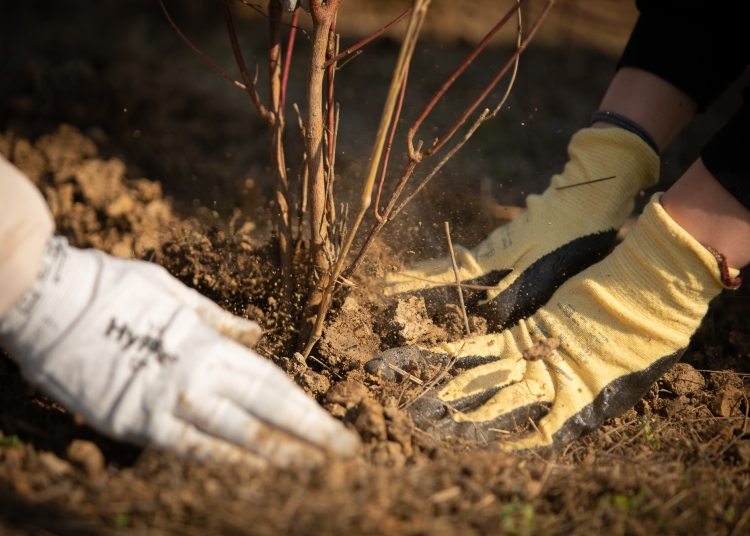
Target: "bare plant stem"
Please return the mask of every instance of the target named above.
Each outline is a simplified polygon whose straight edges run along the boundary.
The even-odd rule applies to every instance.
[[[285,90],[281,67],[282,55],[282,44],[281,25],[282,9],[278,0],[269,0],[268,8],[269,14],[269,86],[270,108],[275,118],[269,129],[271,157],[276,205],[276,213],[280,262],[282,294],[281,304],[282,312],[288,315],[291,311],[293,295],[292,276],[293,255],[292,238],[292,231],[289,207],[289,192],[283,143],[284,120],[281,104]]]
[[[491,115],[489,109],[485,109],[480,116],[462,138],[462,140],[453,147],[434,168],[418,185],[401,204],[390,213],[388,215],[387,221],[390,221],[403,210],[406,206],[429,182],[442,168],[463,146],[473,135],[476,131]]]
[[[324,167],[323,139],[324,129],[323,100],[323,89],[326,70],[324,66],[329,45],[329,31],[341,0],[329,0],[325,4],[320,0],[310,0],[310,10],[313,22],[312,47],[307,80],[305,142],[308,159],[308,198],[310,214],[311,250],[311,258],[312,266],[320,281],[313,277],[311,282],[300,328],[300,341],[305,341],[312,328],[312,316],[322,302],[322,290],[330,266],[326,252],[328,237],[328,226],[325,218],[326,206],[326,175]]]
[[[302,355],[308,356],[314,345],[321,337],[325,317],[330,306],[334,289],[343,269],[346,258],[362,220],[372,201],[372,194],[386,138],[403,80],[406,75],[421,27],[431,0],[414,0],[413,7],[406,34],[399,56],[386,100],[375,142],[372,151],[364,186],[357,213],[353,222],[347,233],[335,264],[329,274],[323,278],[322,285],[323,290],[313,330]]]
[[[300,248],[303,238],[303,224],[304,218],[307,208],[308,182],[309,174],[309,168],[307,164],[308,156],[306,150],[303,155],[303,159],[300,172],[298,172],[298,219],[297,224],[298,228],[297,237],[297,248]],[[299,132],[303,147],[306,143],[305,128],[298,105],[294,102],[293,107],[297,117]]]
[[[353,262],[343,272],[343,277],[348,278],[360,267],[366,255],[379,233],[389,220],[388,219],[393,208],[418,163],[416,160],[410,160],[403,172],[390,198],[388,203],[382,212],[380,218],[375,224],[368,235]]]
[[[334,94],[336,65],[333,63],[326,67],[327,94],[326,97],[326,142],[327,150],[326,161],[326,211],[328,224],[331,226],[335,224],[335,205],[333,199],[333,188],[335,176],[334,171],[335,149],[336,142],[335,137],[336,123],[335,119],[336,107],[334,103]],[[338,38],[336,34],[336,16],[329,29],[328,46],[325,57],[330,58],[336,55],[338,46]]]

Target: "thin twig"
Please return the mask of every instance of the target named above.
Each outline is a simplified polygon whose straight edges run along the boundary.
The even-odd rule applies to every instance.
[[[637,419],[633,419],[633,420],[627,422],[617,427],[602,434],[604,436],[608,436],[613,433],[617,432],[633,424],[637,421]]]
[[[465,306],[462,287],[461,289],[459,272],[454,250],[450,234],[449,222],[444,222],[447,241],[452,262],[456,282],[456,286],[463,318],[467,335],[470,336],[471,334],[468,317]]]
[[[390,363],[385,363],[389,368],[402,375],[411,381],[418,385],[423,386],[424,382],[420,379],[406,371],[395,365]]]
[[[409,145],[411,145],[411,141],[419,128],[429,114],[437,103],[457,79],[473,61],[511,17],[513,13],[519,10],[526,0],[519,0],[505,15],[488,33],[484,38],[474,49],[468,57],[464,59],[459,66],[440,87],[419,115],[409,131]]]
[[[335,178],[334,171],[337,132],[338,130],[339,106],[334,104],[334,94],[336,66],[335,63],[326,69],[327,91],[326,111],[327,115],[326,135],[327,147],[328,151],[326,161],[327,165],[326,176],[326,211],[328,224],[332,226],[335,222],[335,206],[333,198],[333,186]],[[336,15],[334,19],[329,30],[329,37],[328,48],[326,54],[327,58],[333,56],[337,53],[339,41],[339,37],[336,33]]]
[[[463,146],[473,135],[476,131],[487,119],[490,115],[489,109],[485,109],[476,121],[458,144],[455,145],[435,167],[418,185],[401,204],[388,215],[388,221],[390,221],[398,215],[431,180],[442,168]]]
[[[362,53],[363,51],[359,50],[361,51],[358,51],[353,55],[341,63],[336,65],[336,71],[340,70],[350,62]]]
[[[410,386],[409,382],[404,382],[404,385],[400,392],[396,403],[397,407],[401,407],[401,399],[402,401],[404,395]]]
[[[364,46],[398,23],[412,11],[412,7],[410,7],[395,19],[363,40],[349,48],[343,52],[328,60],[323,67],[327,67],[350,55]]]
[[[442,440],[430,433],[420,429],[421,428],[416,428],[410,429],[403,426],[399,425],[388,419],[385,419],[385,423],[389,426],[399,429],[411,435],[415,435],[418,433],[426,436],[431,439],[440,444],[444,443]]]
[[[456,132],[489,94],[522,52],[526,49],[529,43],[533,38],[556,0],[549,0],[547,5],[532,26],[528,34],[521,44],[487,86],[443,136],[434,142],[433,146],[422,153],[413,149],[413,139],[416,131],[431,109],[426,108],[412,127],[407,136],[407,147],[411,158],[422,160],[438,151]],[[514,10],[519,9],[520,2],[500,22],[505,23]]]
[[[416,276],[403,272],[399,272],[398,275],[432,284],[436,286],[453,286],[460,287],[464,289],[477,290],[495,290],[498,288],[495,286],[485,286],[462,283],[448,282],[436,281]]]
[[[298,230],[297,236],[298,248],[301,243],[302,237],[302,232],[304,217],[307,207],[307,193],[309,170],[307,163],[308,156],[306,150],[304,150],[301,166],[301,172],[297,172],[298,182],[298,220],[297,224]],[[305,128],[301,114],[297,103],[293,103],[293,108],[297,117],[299,132],[303,148],[305,148]]]
[[[314,356],[309,356],[307,357],[320,365],[336,376],[340,379],[343,379],[341,375],[340,375],[327,365]]]
[[[281,92],[280,113],[283,118],[285,111],[285,107],[289,74],[294,47],[298,20],[300,9],[298,6],[293,15],[291,29],[289,35],[283,71]]]
[[[604,452],[605,454],[609,454],[617,448],[626,446],[634,441],[638,438],[645,433],[645,427],[641,428],[639,432],[624,442],[617,443]]]
[[[697,369],[696,369],[696,371],[701,372],[710,373],[714,373],[727,374],[741,376],[750,376],[750,373],[740,373],[732,371],[705,370]]]
[[[502,98],[490,115],[489,119],[494,119],[497,115],[509,97],[515,82],[519,66],[520,59],[520,55],[516,57],[514,66],[510,81]],[[520,49],[523,43],[522,12],[520,4],[520,0],[516,0],[519,5],[516,12],[517,16],[517,35],[516,48]]]
[[[284,84],[282,72],[282,39],[281,24],[282,8],[278,0],[269,0],[269,64],[269,107],[275,120],[269,123],[271,158],[274,182],[274,190],[276,201],[276,215],[278,231],[277,239],[279,247],[281,286],[282,295],[281,310],[286,315],[290,315],[293,301],[293,290],[292,271],[294,251],[292,245],[292,224],[290,214],[289,190],[283,139],[284,115],[281,107],[284,91]],[[237,61],[241,61],[240,55]]]
[[[307,154],[304,153],[297,176],[298,185],[297,216],[297,235],[298,247],[299,243],[302,239],[302,232],[304,219],[304,215],[306,211],[307,197],[307,181],[309,173],[307,165]]]
[[[407,408],[414,403],[437,385],[454,366],[462,352],[465,345],[465,341],[453,357],[447,366],[424,386],[422,391],[417,394],[414,398],[405,403],[401,409]],[[441,401],[449,407],[446,402]],[[455,409],[451,407],[451,409]]]
[[[543,436],[541,432],[531,417],[528,417],[528,421],[540,437],[544,437]]]
[[[250,78],[248,72],[247,67],[244,61],[237,37],[229,5],[227,0],[222,0],[223,10],[229,36],[236,62],[241,73],[246,89],[252,100],[258,112],[265,121],[270,125],[276,120],[273,113],[264,107],[261,101],[254,84]]]
[[[241,89],[247,90],[246,86],[237,80],[228,75],[189,40],[182,32],[170,16],[162,0],[158,0],[161,7],[169,23],[183,41],[196,53],[217,72],[224,78]]]
[[[587,181],[585,181],[555,188],[558,190],[562,190],[575,187],[596,183],[609,180],[616,178],[616,175],[606,177]]]
[[[331,162],[333,158],[333,145],[332,140],[334,124],[334,87],[336,66],[334,62],[326,66],[327,98],[326,103],[327,121],[328,159]],[[335,56],[337,49],[336,18],[334,15],[334,19],[329,29],[328,44],[326,55],[328,58]]]

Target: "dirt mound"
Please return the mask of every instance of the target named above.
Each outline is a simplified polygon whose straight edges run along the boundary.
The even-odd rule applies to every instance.
[[[689,533],[714,534],[740,533],[750,520],[750,448],[746,373],[750,365],[750,293],[747,286],[717,299],[682,362],[657,383],[635,408],[566,448],[553,459],[506,454],[458,441],[442,442],[416,429],[402,408],[441,370],[420,371],[416,382],[390,383],[364,373],[362,364],[385,348],[403,344],[429,344],[462,336],[462,319],[448,314],[433,325],[419,299],[385,302],[359,286],[340,298],[312,362],[294,360],[297,302],[290,317],[279,312],[274,246],[255,244],[235,219],[228,222],[176,217],[157,182],[126,178],[125,166],[118,159],[98,159],[96,146],[73,127],[65,125],[32,143],[7,132],[0,139],[0,150],[29,175],[47,197],[60,231],[79,247],[98,247],[117,255],[152,259],[235,314],[258,320],[266,329],[258,350],[279,364],[312,396],[361,435],[366,447],[362,458],[346,463],[335,461],[317,471],[292,473],[273,470],[257,474],[241,468],[193,464],[165,454],[135,449],[100,436],[25,384],[13,362],[0,356],[2,432],[0,439],[0,520],[22,532],[31,525],[23,516],[35,512],[34,527],[70,527],[74,533],[109,528],[158,529],[185,534],[191,530],[239,533],[341,533],[584,534],[604,530],[617,534]]]

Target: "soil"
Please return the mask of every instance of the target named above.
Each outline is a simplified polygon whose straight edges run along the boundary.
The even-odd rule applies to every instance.
[[[472,246],[502,221],[499,206],[519,205],[527,193],[540,190],[565,160],[565,144],[572,133],[585,124],[610,76],[635,12],[629,2],[609,1],[619,19],[593,12],[582,2],[563,2],[539,44],[526,54],[507,112],[481,131],[382,239],[352,287],[338,297],[323,338],[307,365],[293,358],[301,303],[295,302],[291,318],[281,312],[270,208],[271,187],[263,127],[241,94],[197,61],[166,25],[154,1],[88,3],[81,0],[61,4],[43,1],[3,3],[13,29],[0,37],[0,151],[26,172],[45,194],[60,232],[77,247],[96,247],[115,255],[158,263],[232,313],[258,321],[266,331],[258,348],[334,415],[359,432],[366,446],[362,455],[353,461],[333,460],[314,471],[262,471],[185,461],[166,453],[138,449],[102,436],[24,382],[11,358],[0,349],[0,531],[4,534],[337,534],[360,533],[425,534],[750,534],[750,438],[747,434],[750,386],[750,284],[716,298],[684,357],[635,408],[545,460],[534,453],[518,456],[459,441],[441,442],[417,430],[399,406],[420,389],[414,383],[385,383],[361,370],[364,362],[391,346],[459,339],[464,325],[457,305],[430,319],[421,300],[386,301],[371,281],[413,260],[445,254],[442,221],[451,221],[454,242]],[[343,199],[353,199],[398,43],[385,38],[340,72],[343,135],[337,187]],[[428,37],[418,55],[409,102],[422,102],[463,55],[477,36],[462,9],[450,25],[452,3],[435,1],[441,18],[426,29]],[[664,156],[661,188],[667,187],[696,156],[698,148],[735,107],[747,72],[708,113],[698,118]],[[223,65],[232,65],[218,13],[209,6],[169,6],[186,32]],[[442,125],[503,60],[503,40],[456,86],[455,101],[439,107],[425,132]],[[346,42],[382,22],[373,10],[347,14],[353,29]],[[250,35],[245,44],[262,58],[263,36]],[[306,281],[305,246],[300,244],[297,280]],[[290,101],[302,102],[300,84],[293,79]],[[470,318],[473,333],[488,329],[482,318]],[[382,2],[383,12],[398,11],[401,2]],[[405,116],[415,116],[418,104],[408,104]],[[250,27],[263,21],[252,15],[246,22]],[[291,148],[289,162],[300,160]],[[421,371],[426,381],[435,371]]]

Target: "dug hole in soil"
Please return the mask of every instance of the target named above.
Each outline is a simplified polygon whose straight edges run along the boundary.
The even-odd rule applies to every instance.
[[[101,436],[23,381],[14,362],[0,349],[0,529],[3,534],[207,534],[382,534],[744,534],[750,531],[750,442],[747,423],[750,344],[750,285],[717,297],[684,357],[634,408],[548,459],[502,453],[460,441],[439,442],[417,430],[399,406],[419,389],[408,383],[389,384],[363,372],[363,363],[391,346],[459,339],[463,331],[459,307],[447,307],[438,318],[430,318],[421,300],[384,301],[369,283],[383,272],[420,258],[445,254],[441,222],[450,220],[460,242],[471,247],[500,221],[487,206],[487,194],[501,205],[518,205],[528,191],[539,191],[564,160],[566,140],[586,119],[611,75],[616,56],[561,30],[564,19],[525,57],[508,113],[448,168],[396,227],[387,231],[353,288],[339,296],[315,355],[327,368],[291,360],[296,344],[295,321],[280,314],[276,250],[269,232],[270,175],[265,170],[265,134],[242,97],[218,98],[214,91],[233,93],[177,42],[151,2],[129,5],[72,3],[65,15],[94,35],[78,39],[59,23],[60,8],[40,1],[33,9],[20,4],[9,11],[34,28],[6,38],[2,45],[18,55],[4,66],[0,115],[0,152],[26,173],[46,197],[59,231],[76,247],[96,247],[116,256],[154,261],[231,312],[259,322],[266,330],[257,350],[283,368],[308,394],[361,435],[365,449],[355,461],[337,461],[312,471],[262,470],[189,462],[165,453],[138,449]],[[663,183],[674,180],[737,100],[729,96],[688,130],[664,157]],[[433,72],[439,61],[452,65],[470,49],[458,39],[449,43],[428,40],[421,50],[414,99],[428,95],[446,72]],[[228,66],[231,53],[213,44],[226,36],[209,8],[183,12],[185,26]],[[399,43],[376,45],[364,69],[350,74],[383,93]],[[377,115],[355,105],[370,94],[356,83],[349,103],[356,127],[374,128]],[[356,176],[367,149],[351,143],[342,148],[341,176]],[[107,30],[115,33],[108,45],[93,53],[89,41]],[[568,80],[576,90],[550,89],[549,80]],[[561,13],[577,13],[580,5],[572,0],[560,5]],[[343,196],[354,194],[358,181],[342,181]],[[488,75],[477,70],[459,93]],[[482,318],[471,318],[473,332],[487,330]],[[154,51],[170,55],[163,73]],[[262,35],[250,44],[262,59]],[[301,267],[295,277],[303,281],[310,276]],[[178,76],[170,65],[190,68]],[[129,29],[115,29],[127,17]],[[451,6],[437,2],[442,14]]]

